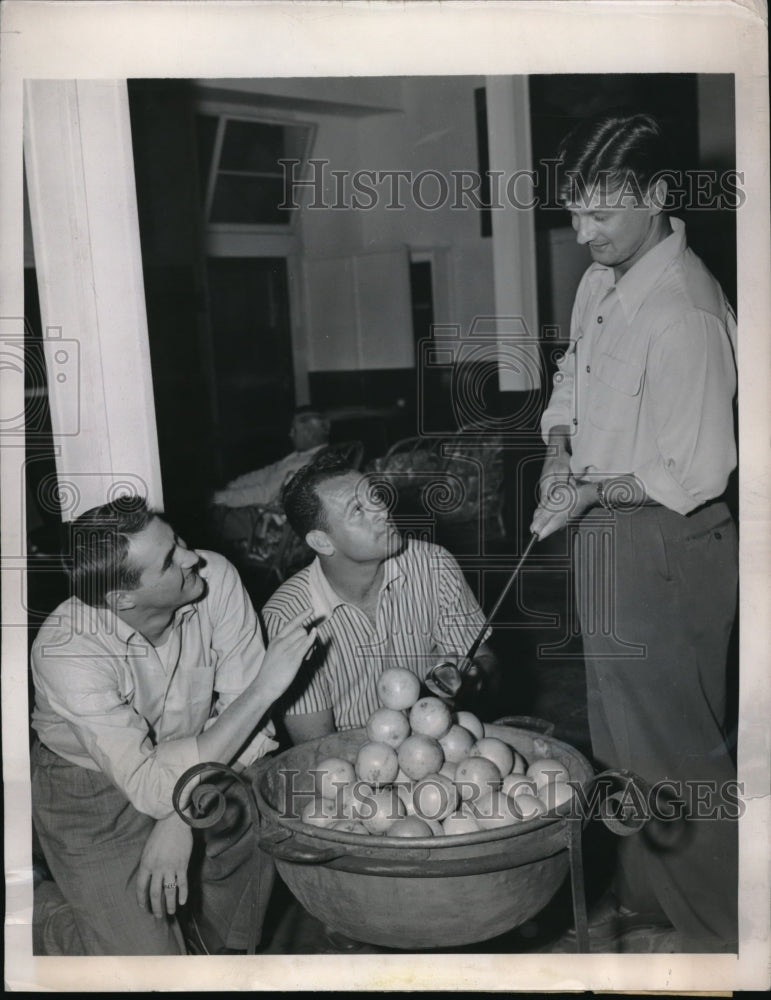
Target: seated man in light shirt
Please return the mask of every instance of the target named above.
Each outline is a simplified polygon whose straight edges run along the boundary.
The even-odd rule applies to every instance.
[[[265,605],[263,614],[268,636],[278,635],[303,609],[311,607],[320,640],[286,696],[284,721],[290,738],[297,743],[340,730],[362,727],[378,705],[376,681],[386,667],[406,667],[423,680],[431,667],[445,658],[460,662],[486,620],[453,556],[439,545],[413,540],[404,542],[370,488],[367,477],[341,463],[323,463],[300,470],[283,490],[283,503],[289,523],[316,553],[315,561],[282,584]],[[495,671],[495,656],[486,644],[481,645],[469,674],[481,680]]]
[[[295,412],[289,434],[293,444],[293,451],[277,462],[245,474],[232,481],[223,489],[215,493],[212,500],[213,504],[231,508],[240,508],[256,504],[277,505],[280,500],[281,489],[290,476],[313,460],[320,450],[329,443],[330,422],[323,414],[309,407],[300,407]]]
[[[36,699],[32,722],[37,738],[32,750],[32,814],[44,858],[67,907],[69,954],[104,955],[186,954],[186,946],[174,912],[190,898],[189,911],[208,951],[244,950],[256,922],[262,921],[274,873],[269,863],[255,871],[255,837],[245,816],[237,833],[229,829],[208,838],[203,852],[194,851],[194,833],[173,808],[172,797],[177,780],[194,764],[220,761],[240,770],[276,747],[268,712],[290,683],[315,638],[315,629],[305,629],[303,615],[295,616],[265,650],[257,617],[234,567],[218,553],[189,550],[170,525],[138,498],[129,496],[90,510],[72,523],[65,561],[73,596],[56,608],[41,628],[30,652]]]

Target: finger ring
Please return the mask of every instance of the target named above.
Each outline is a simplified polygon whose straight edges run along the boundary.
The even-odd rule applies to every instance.
[[[166,889],[175,889],[179,886],[178,885],[176,881],[169,883],[164,882],[163,884],[163,888]]]

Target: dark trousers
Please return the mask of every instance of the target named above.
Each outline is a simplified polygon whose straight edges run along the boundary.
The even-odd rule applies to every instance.
[[[176,918],[155,919],[150,911],[139,908],[135,893],[136,878],[142,851],[155,822],[151,817],[137,811],[103,774],[73,765],[37,742],[32,752],[32,789],[33,821],[48,867],[68,906],[66,924],[58,913],[59,924],[66,929],[67,948],[81,955],[135,955],[186,954],[185,944]],[[261,928],[274,878],[273,864],[257,847],[244,792],[232,797],[223,820],[197,837],[189,873],[190,903],[186,909],[194,917],[209,952],[221,948],[246,949],[255,922]]]
[[[692,946],[701,950],[723,950],[737,941],[738,850],[735,801],[735,766],[725,739],[727,649],[736,611],[738,568],[736,528],[724,503],[714,503],[686,518],[660,506],[648,506],[627,514],[590,513],[578,526],[574,549],[576,593],[586,663],[589,722],[594,756],[599,766],[628,768],[654,786],[665,780],[664,793],[682,794],[685,823],[654,818],[638,835],[621,840],[618,888],[621,901],[637,911],[659,907]]]

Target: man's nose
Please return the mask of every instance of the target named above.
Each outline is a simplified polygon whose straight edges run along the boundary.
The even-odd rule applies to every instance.
[[[388,517],[388,507],[377,501],[370,501],[370,515],[373,521],[378,523],[387,519]]]
[[[584,217],[578,217],[573,219],[573,226],[577,235],[577,241],[580,246],[592,241],[596,233],[596,227],[592,219]]]
[[[200,562],[200,558],[194,550],[189,549],[178,546],[179,558],[179,565],[186,570],[191,568]]]

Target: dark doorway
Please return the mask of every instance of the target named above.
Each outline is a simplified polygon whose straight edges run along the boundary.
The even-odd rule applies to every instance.
[[[222,474],[228,478],[261,466],[280,457],[289,450],[288,431],[295,400],[288,283],[286,261],[282,258],[211,257],[206,260],[219,447]]]

